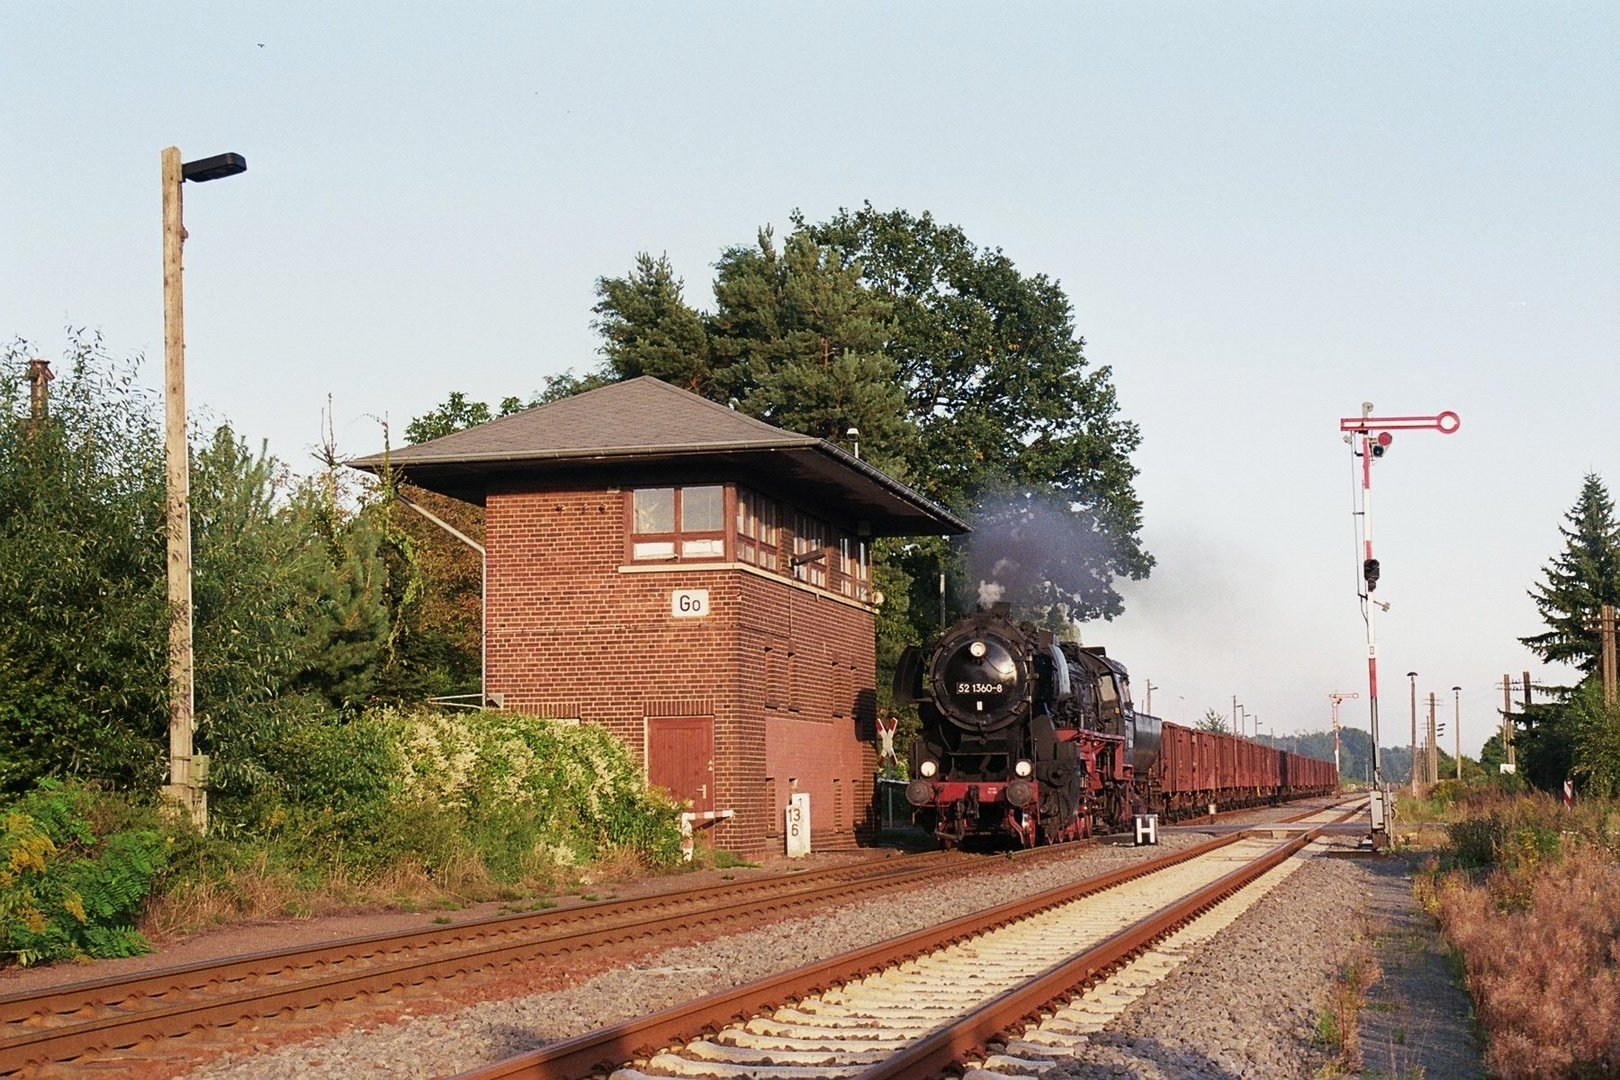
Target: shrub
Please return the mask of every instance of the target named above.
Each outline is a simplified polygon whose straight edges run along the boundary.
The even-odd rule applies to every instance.
[[[406,803],[458,809],[481,838],[487,866],[500,880],[512,880],[524,858],[544,857],[567,866],[630,850],[654,863],[672,863],[679,855],[678,808],[650,791],[625,745],[602,728],[506,712],[449,712],[420,709],[377,713],[378,721],[393,728],[403,761],[402,797]]]
[[[219,765],[215,804],[220,826],[290,846],[299,862],[340,865],[362,874],[407,863],[433,875],[473,857],[495,881],[509,883],[628,851],[655,865],[674,861],[679,855],[678,809],[649,791],[628,749],[604,729],[513,713],[388,708],[347,716],[312,698],[286,700],[264,707],[252,737],[237,740],[237,751]]]
[[[133,925],[156,877],[166,865],[168,838],[156,828],[127,828],[98,837],[94,819],[109,816],[103,797],[91,789],[46,781],[0,813],[0,952],[23,964],[84,956],[101,958],[137,955],[151,948]]]

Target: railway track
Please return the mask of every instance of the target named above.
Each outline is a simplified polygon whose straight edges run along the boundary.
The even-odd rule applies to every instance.
[[[51,1076],[93,1062],[103,1069],[177,1057],[178,1049],[164,1040],[264,1021],[291,1026],[318,1020],[318,1011],[345,1002],[398,998],[455,979],[594,950],[697,933],[779,917],[791,911],[821,904],[854,902],[973,868],[995,870],[1006,864],[953,852],[933,852],[870,863],[730,882],[712,887],[494,917],[406,932],[350,938],[314,947],[296,947],[71,984],[47,990],[0,996],[0,1076]],[[1053,848],[1018,854],[1016,865],[1068,856],[1073,848]]]
[[[1289,859],[1321,832],[1313,828],[1286,842],[1237,833],[1109,874],[1014,902],[637,1020],[621,1023],[458,1075],[454,1080],[560,1080],[610,1074],[617,1080],[642,1080],[649,1077],[755,1078],[910,1077],[936,1075],[1000,1040],[1022,1019],[1039,1013]],[[1054,1031],[1009,1043],[1030,1057],[1002,1053],[986,1063],[1002,1073],[1024,1060],[1035,1075],[1047,1067],[1074,1031],[1061,1016]],[[1341,821],[1355,816],[1355,810],[1316,812]]]

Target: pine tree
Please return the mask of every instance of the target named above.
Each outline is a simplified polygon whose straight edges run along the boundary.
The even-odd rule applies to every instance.
[[[637,257],[634,269],[624,278],[598,280],[595,327],[604,339],[603,352],[613,379],[620,380],[649,375],[698,394],[717,398],[729,388],[716,388],[708,338],[701,318],[683,299],[683,282],[676,277],[666,255],[656,259],[644,252]]]
[[[1558,529],[1565,540],[1565,550],[1544,566],[1545,581],[1535,585],[1529,592],[1549,630],[1519,640],[1544,661],[1569,663],[1588,675],[1595,670],[1601,650],[1596,620],[1602,604],[1620,604],[1620,523],[1616,519],[1614,505],[1601,479],[1595,473],[1586,475],[1577,502],[1564,517],[1571,527]]]

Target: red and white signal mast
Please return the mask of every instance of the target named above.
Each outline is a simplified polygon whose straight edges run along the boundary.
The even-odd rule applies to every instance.
[[[1363,403],[1361,416],[1340,419],[1340,429],[1354,456],[1361,458],[1360,508],[1358,512],[1362,542],[1362,587],[1358,592],[1365,624],[1368,666],[1371,750],[1372,754],[1371,832],[1373,845],[1380,848],[1387,835],[1387,789],[1382,775],[1379,745],[1377,655],[1374,611],[1381,605],[1371,597],[1379,581],[1380,565],[1374,554],[1371,512],[1371,469],[1374,461],[1383,457],[1392,443],[1394,431],[1433,430],[1450,435],[1460,428],[1460,419],[1455,412],[1447,411],[1431,416],[1372,416],[1372,403]]]

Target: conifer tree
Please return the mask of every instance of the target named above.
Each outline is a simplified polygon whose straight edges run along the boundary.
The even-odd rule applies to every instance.
[[[1595,474],[1585,476],[1578,500],[1564,516],[1570,527],[1559,527],[1566,547],[1543,568],[1545,579],[1529,591],[1548,629],[1542,633],[1521,638],[1521,642],[1544,661],[1569,663],[1589,675],[1598,664],[1600,645],[1596,621],[1602,604],[1620,604],[1620,523],[1616,519],[1614,505],[1601,479]]]

